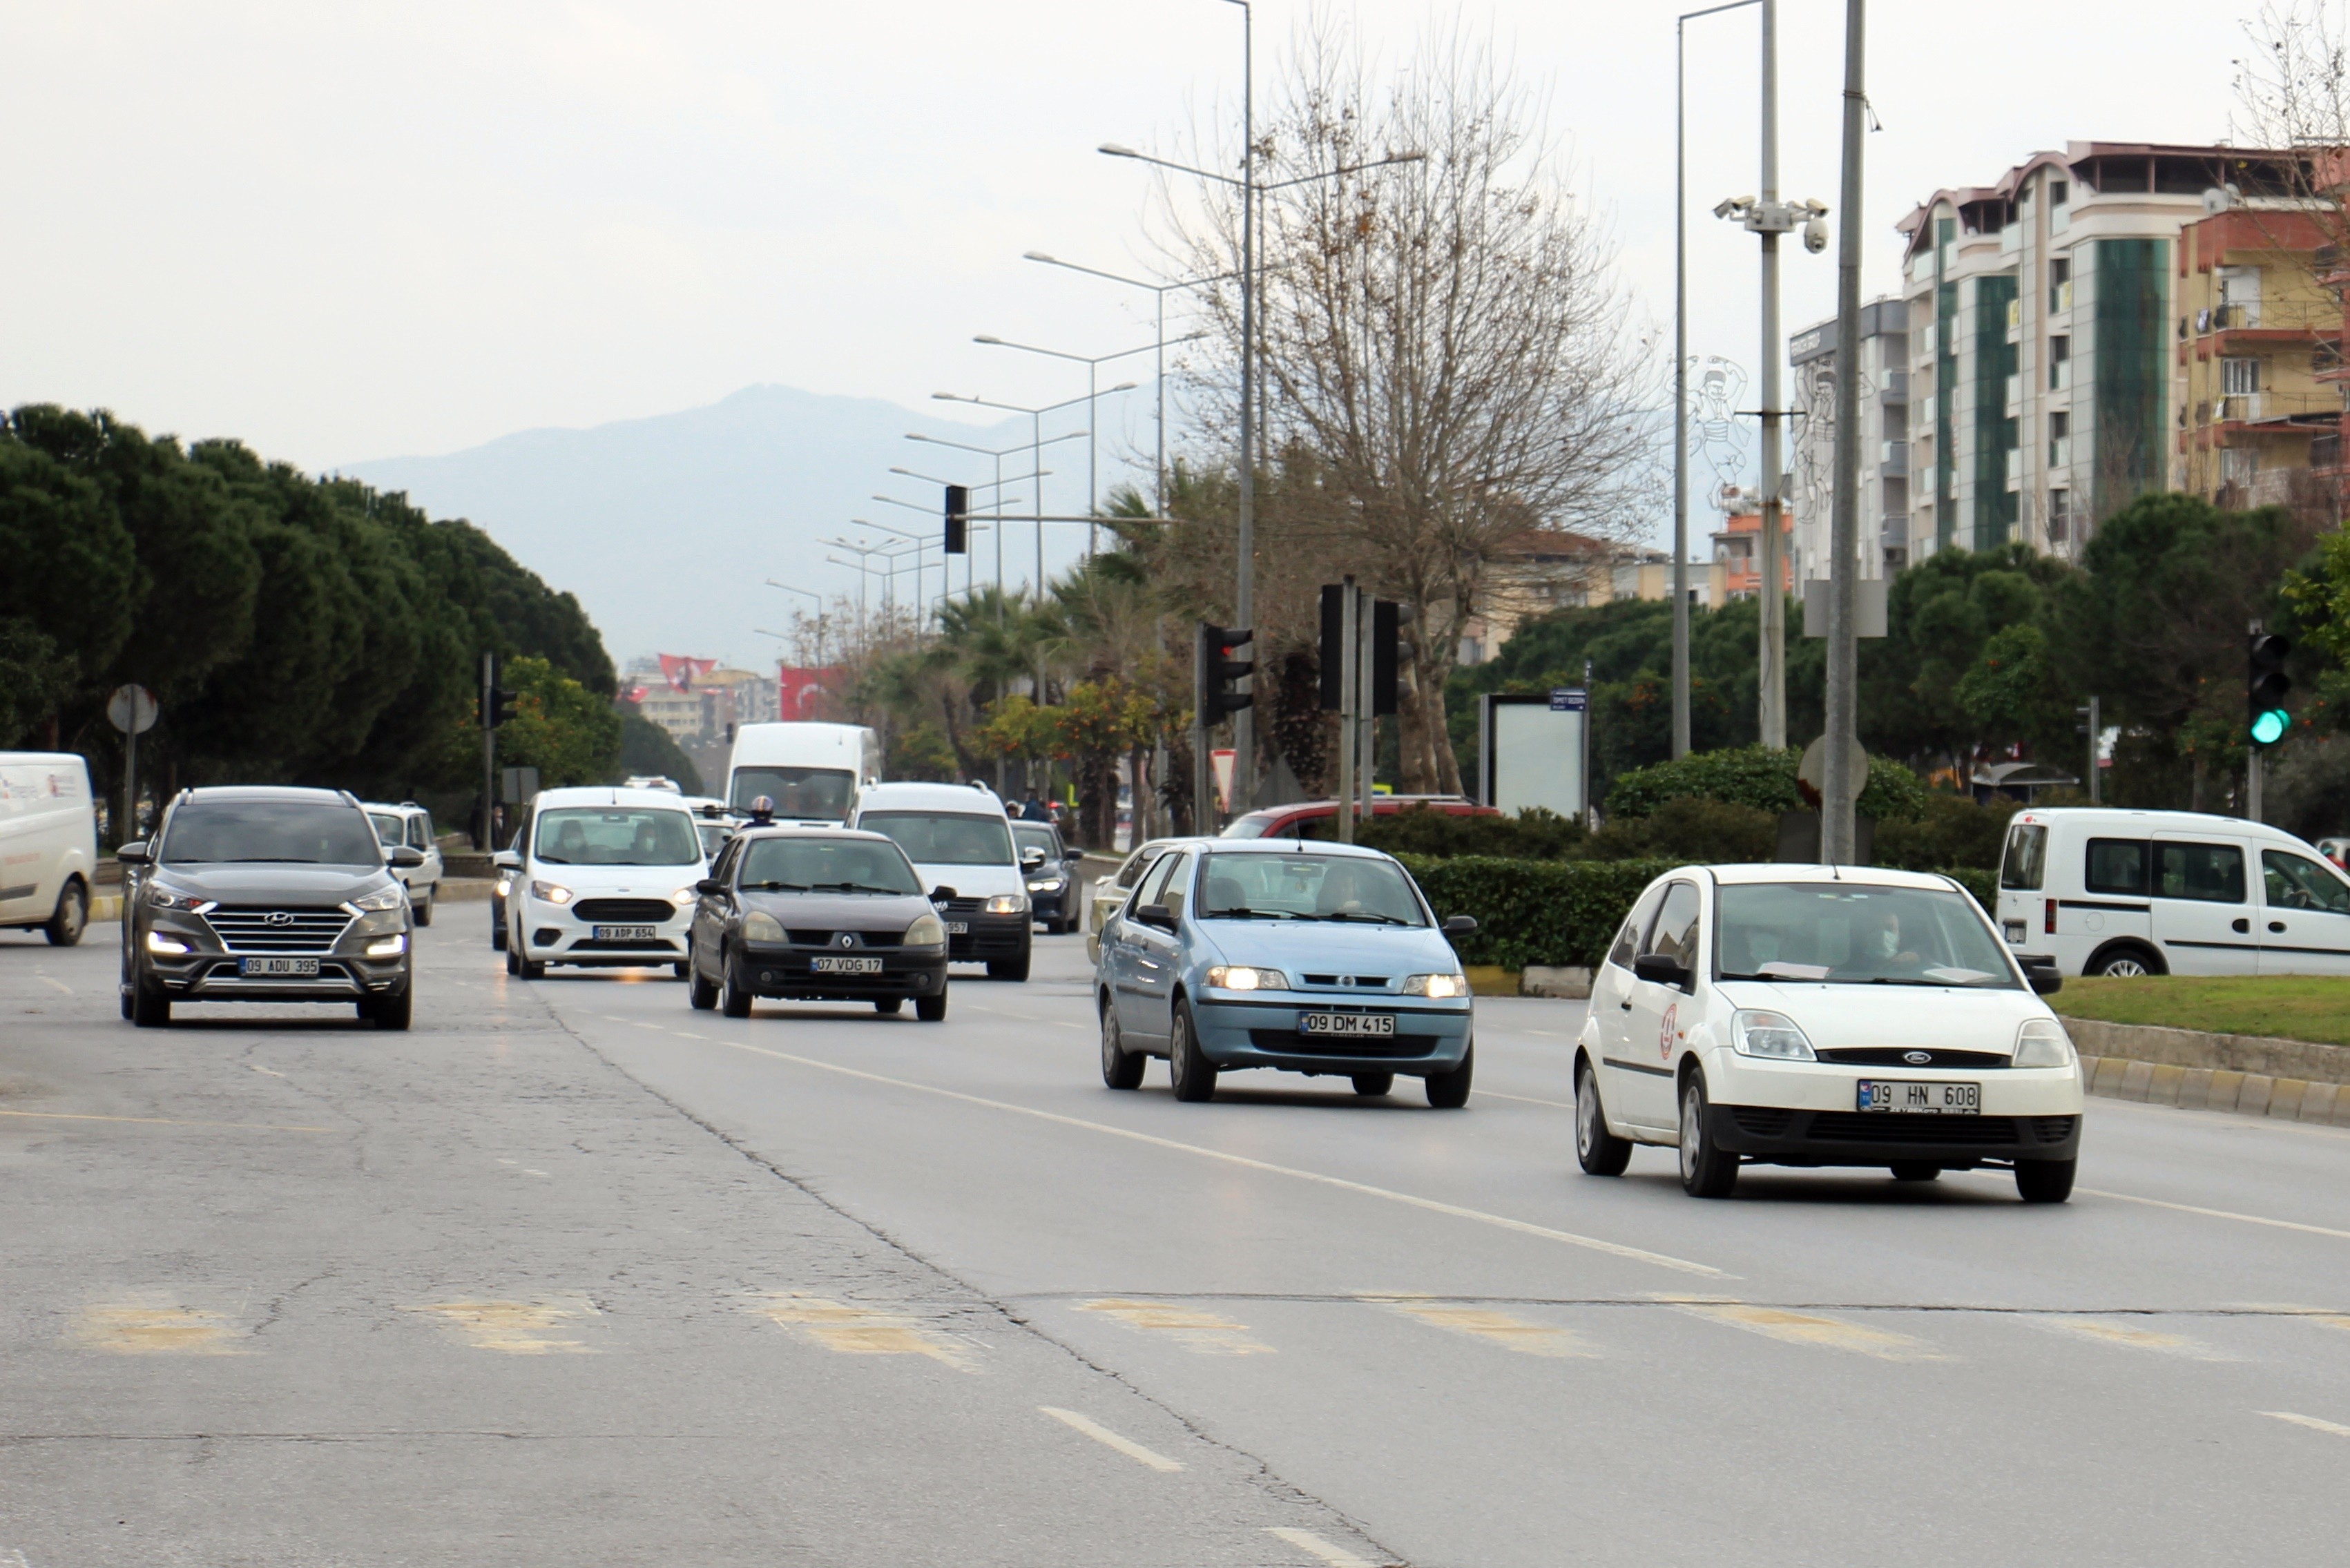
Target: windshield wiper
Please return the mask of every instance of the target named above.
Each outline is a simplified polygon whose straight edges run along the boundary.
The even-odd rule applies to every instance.
[[[1314,917],[1285,910],[1261,910],[1244,907],[1206,910],[1201,918],[1310,919]]]
[[[1348,922],[1382,923],[1401,926],[1410,926],[1417,923],[1381,913],[1367,911],[1346,912],[1341,910],[1319,918],[1333,921]]]
[[[805,891],[812,890],[808,886],[778,881],[745,882],[739,884],[739,891],[761,891],[775,890]]]
[[[325,864],[321,859],[272,856],[269,857],[236,857],[212,863],[218,864]]]
[[[836,890],[888,894],[907,894],[916,890],[850,882],[812,884],[812,890]]]

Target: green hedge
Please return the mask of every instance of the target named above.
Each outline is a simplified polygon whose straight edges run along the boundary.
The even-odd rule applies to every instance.
[[[1802,754],[1796,749],[1773,750],[1760,745],[1700,753],[1618,774],[1607,795],[1606,809],[1610,816],[1647,816],[1669,799],[1690,795],[1730,803],[1773,814],[1806,809],[1795,777]],[[1874,758],[1857,803],[1858,814],[1882,822],[1915,820],[1927,810],[1927,788],[1908,767],[1888,759]]]
[[[1463,962],[1520,971],[1531,965],[1596,967],[1639,892],[1655,877],[1686,862],[1674,860],[1539,861],[1482,857],[1435,857],[1408,854],[1397,856],[1419,883],[1440,919],[1462,912],[1477,918],[1480,929],[1453,944]],[[1995,873],[1973,869],[1953,869],[1944,872],[1969,890],[1987,911],[1995,912]]]

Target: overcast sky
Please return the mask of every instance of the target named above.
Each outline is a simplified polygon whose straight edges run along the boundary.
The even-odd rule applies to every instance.
[[[1190,118],[1230,107],[1239,80],[1240,12],[1216,0],[874,0],[859,5],[404,0],[402,5],[0,1],[0,399],[106,406],[155,431],[233,435],[307,467],[461,448],[525,427],[586,424],[704,404],[754,381],[920,403],[941,388],[1039,402],[1084,390],[1081,370],[972,345],[977,331],[1102,353],[1145,340],[1143,298],[1020,260],[1032,247],[1118,268],[1144,254],[1140,171],[1093,151],[1104,140],[1170,146]],[[2225,134],[2240,0],[1879,4],[1873,6],[1870,91],[1886,129],[1867,140],[1869,289],[1895,284],[1895,219],[1938,186],[1988,181],[2032,151],[2076,139],[2207,140]],[[1612,218],[1640,306],[1664,322],[1670,308],[1674,3],[1496,0],[1461,14],[1491,26],[1573,140],[1578,182]],[[1755,189],[1756,11],[1690,24],[1693,349],[1754,362],[1754,241],[1707,214],[1715,199]],[[1835,198],[1842,4],[1790,0],[1782,5],[1784,192]],[[1388,61],[1403,60],[1433,11],[1417,0],[1334,0]],[[1834,261],[1794,252],[1785,272],[1789,333],[1833,307]],[[1259,0],[1259,69],[1272,70],[1309,0]]]

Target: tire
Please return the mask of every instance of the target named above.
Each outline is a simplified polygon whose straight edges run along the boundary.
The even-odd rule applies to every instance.
[[[1105,1001],[1100,1009],[1101,1036],[1101,1069],[1104,1082],[1110,1089],[1129,1091],[1139,1089],[1143,1080],[1148,1058],[1140,1054],[1128,1052],[1123,1046],[1122,1034],[1114,1006]]]
[[[1934,1181],[1942,1172],[1942,1168],[1936,1163],[1917,1161],[1894,1162],[1889,1168],[1894,1180],[1906,1183],[1919,1183]]]
[[[2015,1166],[2015,1176],[2020,1197],[2025,1203],[2064,1203],[2069,1199],[2074,1181],[2077,1159],[2058,1161],[2018,1161]]]
[[[505,952],[505,971],[510,976],[519,977],[522,972],[520,952],[509,945],[502,942],[500,946]]]
[[[887,1016],[898,1015],[901,1012],[903,999],[895,997],[873,999],[873,1005],[877,1013]]]
[[[986,968],[991,979],[1013,981],[1024,981],[1029,978],[1033,951],[1024,946],[1017,959],[988,961]]]
[[[156,987],[149,986],[134,977],[130,1016],[135,1027],[156,1028],[169,1027],[172,1021],[172,1004],[168,995]]]
[[[1686,1077],[1681,1093],[1679,1167],[1683,1189],[1692,1197],[1711,1199],[1727,1198],[1735,1187],[1740,1168],[1739,1157],[1714,1147],[1705,1134],[1708,1103],[1701,1073],[1693,1071]]]
[[[680,980],[689,980],[691,976],[691,966],[689,961],[680,961],[672,964],[673,978]]]
[[[687,967],[690,1007],[697,1011],[710,1011],[717,1006],[720,988],[718,983],[703,978],[690,955]]]
[[[78,877],[68,881],[60,892],[57,904],[50,919],[41,929],[51,946],[68,948],[78,944],[88,922],[89,896],[86,886]]]
[[[2088,976],[2131,978],[2165,974],[2167,970],[2158,958],[2149,950],[2132,944],[2122,944],[2096,955],[2084,972]]]
[[[370,1014],[377,1029],[384,1031],[405,1032],[411,1028],[414,992],[412,978],[411,983],[398,991],[371,1000]]]
[[[925,1023],[942,1023],[947,1015],[947,995],[943,987],[938,994],[920,996],[915,999],[915,1012],[918,1021]]]
[[[419,928],[428,928],[432,925],[434,903],[437,898],[437,884],[428,888],[424,900],[421,904],[411,901],[413,924]]]
[[[1426,1095],[1430,1106],[1440,1109],[1456,1109],[1464,1107],[1470,1097],[1474,1064],[1473,1041],[1458,1066],[1447,1072],[1429,1075],[1424,1080]]]
[[[1357,1073],[1350,1077],[1354,1093],[1358,1096],[1378,1097],[1388,1095],[1392,1090],[1395,1075],[1391,1072]]]
[[[1204,1103],[1212,1099],[1216,1089],[1217,1071],[1200,1047],[1192,1011],[1187,1000],[1178,998],[1173,1011],[1170,1055],[1170,1075],[1176,1099],[1189,1103]]]
[[[1615,1135],[1607,1127],[1594,1068],[1586,1058],[1578,1062],[1575,1084],[1577,1158],[1586,1174],[1607,1177],[1621,1176],[1627,1167],[1633,1147],[1630,1141]]]
[[[522,978],[533,981],[542,980],[546,977],[547,966],[544,961],[535,961],[525,957],[520,960],[518,972]]]
[[[752,993],[738,987],[733,964],[722,957],[720,1010],[723,1016],[733,1019],[746,1019],[752,1015],[753,999]]]
[[[119,1002],[120,1015],[126,1021],[134,1019],[134,1004],[131,992],[128,988],[119,987]]]
[[[503,920],[494,919],[491,940],[492,950],[504,952],[507,948],[507,939],[505,927]]]

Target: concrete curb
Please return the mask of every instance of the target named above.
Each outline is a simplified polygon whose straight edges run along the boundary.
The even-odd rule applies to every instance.
[[[2350,1085],[2206,1066],[2186,1066],[2116,1057],[2083,1054],[2080,1069],[2086,1092],[2095,1096],[2350,1128]]]
[[[2075,1046],[2084,1055],[2117,1057],[2158,1065],[2228,1070],[2241,1074],[2350,1085],[2350,1048],[2277,1037],[2220,1033],[2158,1026],[2122,1024],[2065,1015],[2062,1020]]]

